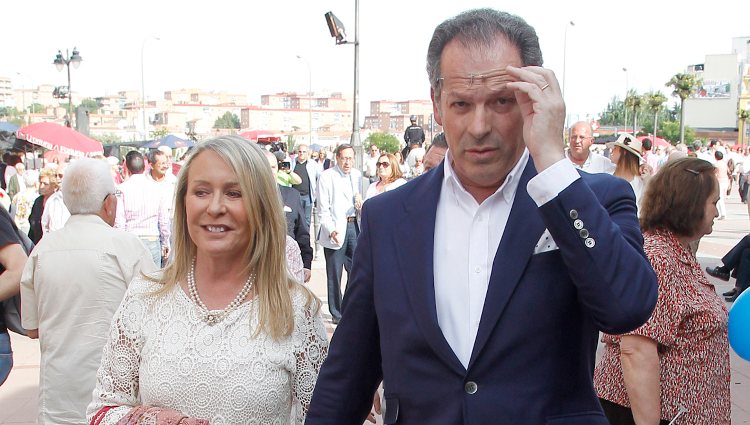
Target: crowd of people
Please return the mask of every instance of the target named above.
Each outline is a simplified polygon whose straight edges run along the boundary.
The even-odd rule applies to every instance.
[[[214,137],[196,144],[175,176],[170,149],[128,152],[122,163],[101,158],[81,159],[46,167],[36,174],[8,158],[0,180],[7,205],[0,210],[0,301],[21,293],[23,329],[41,345],[39,423],[124,424],[359,424],[381,412],[384,423],[729,424],[730,402],[727,308],[695,258],[695,243],[726,215],[722,201],[736,181],[741,198],[747,200],[750,151],[734,152],[723,146],[654,148],[651,140],[623,133],[601,153],[592,148],[595,133],[587,121],[571,125],[568,150],[561,139],[566,114],[561,89],[554,72],[544,67],[536,31],[520,17],[490,9],[477,9],[449,18],[436,28],[427,51],[427,67],[436,120],[445,130],[428,145],[415,116],[404,134],[404,149],[388,153],[371,143],[361,171],[355,167],[355,148],[344,142],[329,153],[301,143],[289,152],[284,144],[261,146],[235,136]],[[727,280],[734,269],[738,275],[734,298],[750,285],[750,235],[707,274]],[[304,283],[310,281],[315,242],[324,249],[328,311],[336,335],[329,344],[321,302]],[[8,333],[0,313],[0,384],[12,368]],[[21,247],[20,230],[37,244],[28,256]],[[600,362],[594,359],[600,334],[605,347]]]

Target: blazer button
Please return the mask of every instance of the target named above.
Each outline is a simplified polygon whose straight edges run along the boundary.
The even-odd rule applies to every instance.
[[[584,242],[586,247],[591,248],[593,248],[595,245],[595,240],[592,238],[586,238]]]
[[[468,394],[474,394],[477,392],[478,388],[477,384],[472,381],[470,381],[465,384],[465,392]]]
[[[585,239],[589,237],[589,233],[587,229],[584,228],[580,230],[579,234],[581,238]]]
[[[584,224],[583,224],[582,220],[578,219],[576,219],[573,224],[575,229],[579,229],[579,230],[583,228]]]
[[[574,220],[578,218],[578,214],[577,210],[573,209],[572,208],[569,213],[570,218]]]

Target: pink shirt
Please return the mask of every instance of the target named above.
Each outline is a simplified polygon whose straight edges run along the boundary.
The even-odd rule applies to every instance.
[[[729,178],[728,175],[728,168],[726,160],[722,159],[717,161],[714,165],[716,168],[715,172],[718,180],[724,183],[728,183]]]
[[[169,247],[170,243],[171,226],[169,214],[169,202],[160,186],[154,182],[147,179],[144,174],[135,174],[118,187],[121,193],[118,199],[115,227],[123,229],[138,236],[159,236],[162,246]]]

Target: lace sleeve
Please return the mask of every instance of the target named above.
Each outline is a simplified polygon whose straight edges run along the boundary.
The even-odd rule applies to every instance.
[[[286,238],[286,254],[287,266],[290,273],[297,279],[299,283],[304,283],[304,272],[303,267],[304,267],[299,246],[295,240],[287,235]]]
[[[101,363],[97,373],[97,380],[93,395],[93,399],[87,410],[87,420],[90,422],[100,409],[111,406],[100,423],[104,425],[114,425],[134,407],[139,404],[138,390],[139,376],[139,368],[143,343],[141,332],[141,327],[145,312],[145,303],[142,297],[131,292],[137,285],[131,284],[120,306],[113,317],[108,340],[103,349]]]
[[[302,311],[296,314],[297,318],[295,325],[295,343],[294,352],[296,363],[292,378],[292,394],[293,398],[292,415],[292,423],[300,425],[304,422],[309,406],[320,369],[328,353],[328,338],[319,307],[319,301],[315,299],[306,305],[302,304]]]

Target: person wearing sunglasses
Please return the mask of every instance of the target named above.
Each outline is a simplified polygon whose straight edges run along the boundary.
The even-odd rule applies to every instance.
[[[401,170],[395,155],[388,153],[382,153],[375,164],[378,180],[370,184],[365,195],[365,201],[377,195],[386,191],[392,190],[406,183],[406,180],[402,176]]]

